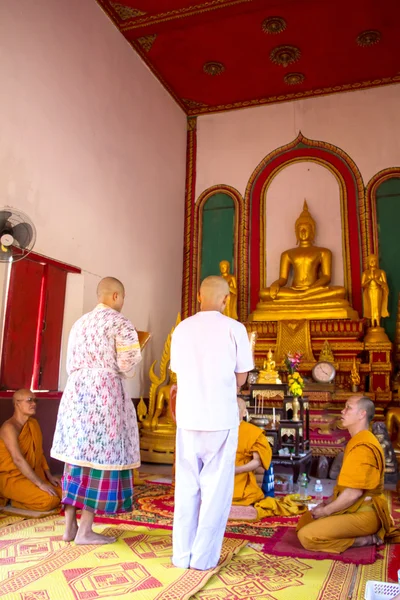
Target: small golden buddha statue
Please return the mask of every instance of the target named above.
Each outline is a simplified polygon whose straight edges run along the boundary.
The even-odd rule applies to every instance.
[[[174,393],[176,394],[177,380],[176,374],[173,371],[169,370],[169,383],[160,387],[158,391],[155,410],[152,418],[151,419],[151,427],[154,432],[161,429],[175,429],[175,422],[171,410],[171,398]]]
[[[238,321],[237,306],[237,284],[236,279],[234,275],[230,274],[230,263],[226,260],[222,260],[219,264],[220,271],[220,275],[228,282],[230,294],[226,305],[224,311],[224,315],[234,319]]]
[[[319,361],[322,362],[328,362],[334,364],[335,362],[333,351],[331,346],[328,341],[329,340],[325,340],[323,346],[319,355]]]
[[[258,380],[257,378],[257,383],[263,384],[266,383],[274,383],[272,384],[280,383],[279,374],[276,370],[276,362],[272,358],[272,353],[271,348],[268,352],[267,357],[263,364],[263,369],[259,373]]]
[[[363,289],[363,301],[364,317],[371,320],[371,325],[368,329],[365,339],[366,342],[377,341],[390,341],[380,324],[381,318],[389,316],[388,309],[388,299],[389,289],[385,271],[378,268],[378,260],[376,254],[370,254],[367,258],[367,269],[363,272],[361,284]]]
[[[303,319],[349,318],[358,320],[358,315],[346,299],[346,289],[341,286],[330,286],[332,271],[332,255],[331,250],[313,245],[316,231],[316,224],[309,211],[305,200],[303,210],[295,224],[295,230],[298,246],[286,251],[281,254],[279,279],[272,283],[270,287],[262,289],[260,293],[260,300],[250,320],[257,321]],[[291,272],[293,276],[292,284],[287,286]]]

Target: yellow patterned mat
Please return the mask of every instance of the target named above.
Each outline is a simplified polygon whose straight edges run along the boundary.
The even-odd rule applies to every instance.
[[[353,565],[331,561],[317,561],[267,555],[256,549],[248,546],[232,558],[231,562],[210,579],[203,589],[192,597],[197,600],[340,600],[349,598],[357,567]]]
[[[26,520],[0,529],[0,597],[10,600],[97,600],[114,598],[142,600],[189,600],[201,589],[213,575],[230,562],[234,554],[247,544],[241,539],[225,539],[220,564],[216,569],[207,572],[178,569],[171,565],[171,532],[163,530],[126,524],[111,526],[96,526],[96,531],[119,537],[116,543],[102,546],[79,546],[61,541],[65,520],[59,516],[52,516],[39,520]]]

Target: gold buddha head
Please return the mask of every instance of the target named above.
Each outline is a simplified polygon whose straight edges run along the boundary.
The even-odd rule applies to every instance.
[[[295,223],[295,230],[296,236],[298,243],[304,241],[308,241],[312,243],[315,238],[316,224],[314,220],[310,214],[306,200],[305,199],[302,212]]]
[[[376,255],[374,254],[370,254],[367,258],[367,268],[371,268],[374,269],[378,267],[378,260]]]
[[[227,260],[223,260],[219,263],[220,271],[221,275],[229,274],[230,270],[230,262]]]

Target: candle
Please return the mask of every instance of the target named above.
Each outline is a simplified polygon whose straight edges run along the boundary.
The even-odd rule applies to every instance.
[[[275,407],[273,407],[273,423],[275,423]]]

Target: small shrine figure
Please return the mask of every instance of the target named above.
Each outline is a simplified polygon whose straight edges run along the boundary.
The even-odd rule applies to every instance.
[[[319,361],[322,362],[328,362],[333,364],[335,361],[332,349],[328,341],[329,340],[325,340],[319,356]]]
[[[220,271],[220,275],[226,280],[229,286],[230,295],[226,304],[225,309],[223,314],[238,321],[237,306],[237,286],[236,277],[230,273],[230,263],[226,260],[222,260],[219,264]]]
[[[398,475],[398,466],[395,454],[385,423],[379,421],[372,423],[372,432],[378,440],[384,453],[385,461],[385,483],[397,483]]]
[[[279,378],[279,374],[276,368],[276,362],[272,358],[273,355],[271,349],[269,349],[266,360],[264,361],[262,370],[260,370],[257,382],[263,384],[267,383],[271,383],[276,384],[281,382]]]
[[[389,316],[388,309],[388,296],[389,290],[385,271],[378,268],[378,261],[376,255],[370,254],[367,259],[367,269],[363,272],[362,279],[364,310],[364,317],[371,319],[371,327],[380,327],[380,318]]]
[[[349,379],[350,381],[351,387],[351,391],[353,392],[357,392],[360,384],[360,376],[358,371],[355,356],[353,359],[353,363]]]

